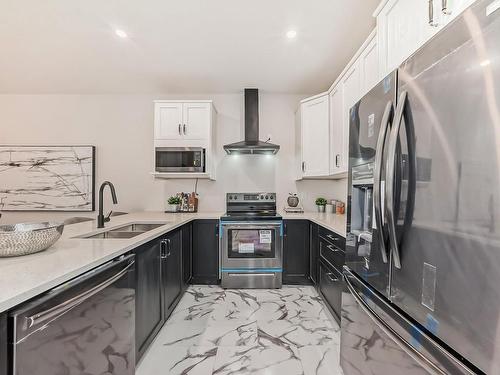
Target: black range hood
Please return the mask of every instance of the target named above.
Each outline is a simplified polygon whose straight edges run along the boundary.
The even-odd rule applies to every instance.
[[[229,154],[276,154],[279,150],[281,146],[266,142],[264,142],[259,140],[259,114],[258,89],[244,89],[245,105],[245,138],[243,141],[229,144],[223,146],[224,150]]]

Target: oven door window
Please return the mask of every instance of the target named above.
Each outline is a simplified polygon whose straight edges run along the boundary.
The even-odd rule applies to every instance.
[[[228,229],[228,258],[275,258],[276,238],[276,230],[272,229]]]

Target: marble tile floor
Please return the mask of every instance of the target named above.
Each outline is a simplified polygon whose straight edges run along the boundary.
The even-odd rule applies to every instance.
[[[285,286],[280,290],[230,289],[225,290],[217,286],[191,286],[187,291],[170,317],[138,365],[136,375],[182,374],[211,375],[262,374],[268,375],[281,374],[292,375],[296,374],[313,375],[343,375],[339,363],[340,329],[313,287]]]

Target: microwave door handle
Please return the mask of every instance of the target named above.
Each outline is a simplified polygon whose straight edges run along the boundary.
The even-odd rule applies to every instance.
[[[381,125],[377,142],[375,163],[373,193],[376,225],[380,240],[379,243],[382,259],[384,263],[388,262],[386,243],[386,237],[384,231],[382,216],[381,187],[381,181],[383,157],[384,146],[387,140],[387,135],[389,124],[393,117],[393,104],[391,100],[387,104],[381,121]]]

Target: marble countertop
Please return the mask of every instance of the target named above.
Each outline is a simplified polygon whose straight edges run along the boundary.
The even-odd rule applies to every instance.
[[[213,212],[177,214],[171,214],[159,212],[138,212],[125,215],[112,217],[111,221],[106,224],[106,230],[132,222],[154,222],[165,223],[165,225],[130,239],[90,239],[74,238],[88,233],[104,231],[97,229],[95,220],[66,226],[63,234],[57,243],[45,251],[27,256],[8,258],[0,258],[0,312],[5,311],[29,299],[88,271],[130,250],[178,227],[194,219],[218,219],[223,212]]]
[[[145,211],[113,217],[104,230],[115,228],[131,222],[142,222],[165,223],[162,226],[130,239],[94,239],[74,238],[89,233],[98,233],[104,229],[97,230],[95,220],[66,226],[63,234],[57,243],[47,250],[42,252],[26,256],[7,258],[0,258],[0,312],[5,311],[31,298],[86,272],[159,236],[196,219],[218,219],[224,212],[209,212],[178,214]],[[345,237],[345,215],[339,215],[309,212],[298,214],[282,213],[284,219],[301,219],[310,220]]]

